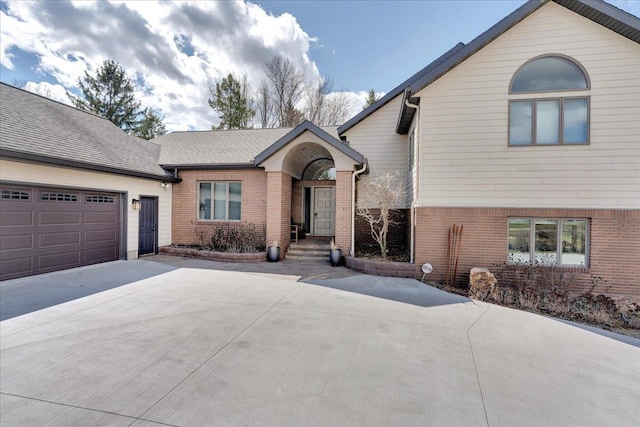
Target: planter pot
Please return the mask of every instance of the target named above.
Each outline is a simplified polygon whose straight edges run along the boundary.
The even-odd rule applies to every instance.
[[[275,246],[269,246],[267,249],[267,260],[270,262],[275,262],[279,261],[280,253],[279,247]]]
[[[342,256],[341,253],[341,249],[330,249],[330,261],[332,266],[334,267],[340,264]]]

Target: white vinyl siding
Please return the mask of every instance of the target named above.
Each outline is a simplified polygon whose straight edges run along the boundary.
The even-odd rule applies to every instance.
[[[408,135],[400,135],[395,132],[402,99],[402,93],[352,128],[345,132],[350,147],[361,153],[367,158],[369,169],[372,174],[382,173],[389,170],[396,172],[402,178],[406,177],[408,172]]]
[[[108,192],[126,193],[126,205],[127,218],[123,223],[127,226],[126,236],[127,258],[137,258],[138,244],[138,233],[139,211],[132,208],[130,199],[138,199],[142,196],[158,197],[158,245],[163,246],[171,244],[171,219],[172,187],[171,183],[166,190],[162,188],[159,181],[104,173],[85,171],[4,160],[0,160],[0,180],[7,182],[45,185],[75,188],[86,188]]]
[[[421,98],[420,135],[420,206],[613,208],[640,208],[640,74],[640,45],[613,32],[554,3],[547,4],[438,80],[417,94]],[[508,147],[509,100],[532,98],[531,94],[509,95],[509,86],[514,73],[525,63],[535,57],[552,54],[565,55],[574,59],[583,66],[589,75],[591,86],[588,91],[590,124],[588,145],[561,145],[526,147]],[[556,91],[552,97],[563,98],[576,97],[576,91]]]

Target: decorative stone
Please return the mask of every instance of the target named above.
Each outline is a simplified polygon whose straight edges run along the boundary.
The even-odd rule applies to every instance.
[[[485,300],[488,296],[493,294],[497,281],[494,275],[486,268],[472,268],[470,272],[470,292],[471,296],[478,299]]]

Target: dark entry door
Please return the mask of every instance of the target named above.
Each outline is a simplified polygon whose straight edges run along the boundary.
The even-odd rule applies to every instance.
[[[138,255],[155,254],[157,247],[157,199],[150,197],[141,197],[140,200],[139,223],[139,244]]]

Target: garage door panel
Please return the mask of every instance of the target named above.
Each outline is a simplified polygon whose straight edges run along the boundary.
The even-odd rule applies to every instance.
[[[88,231],[84,232],[84,237],[83,241],[86,243],[95,242],[113,242],[117,241],[118,237],[116,230],[110,229],[104,230],[96,230]]]
[[[15,227],[22,226],[34,226],[34,216],[32,212],[28,212],[22,211],[17,212],[5,211],[5,207],[10,203],[2,199],[0,203],[2,207],[2,215],[0,215],[0,227],[5,228]],[[30,210],[33,207],[29,204],[30,205],[25,205],[24,209]]]
[[[48,269],[55,270],[80,265],[82,259],[80,249],[69,251],[57,251],[54,253],[45,254],[37,256],[37,267],[40,273],[50,270]]]
[[[121,234],[120,213],[120,195],[113,193],[88,192],[16,186],[2,186],[0,196],[0,225],[2,229],[0,236],[0,280],[2,280],[119,259]]]
[[[108,261],[112,260],[116,255],[116,250],[111,246],[107,246],[109,247],[90,249],[83,250],[84,258],[85,263],[94,263]]]
[[[86,212],[85,215],[85,221],[84,219],[85,224],[113,224],[117,223],[117,215],[113,212]]]
[[[33,234],[29,233],[28,234],[6,235],[3,233],[0,237],[0,251],[5,251],[26,250],[30,250],[34,249],[33,242]]]
[[[29,255],[14,257],[0,260],[0,272],[2,272],[2,276],[13,277],[19,277],[31,274],[34,269],[33,262],[33,256]]]
[[[46,248],[63,246],[68,245],[77,245],[81,243],[80,235],[80,231],[69,231],[67,232],[46,232],[39,234],[39,248]]]
[[[49,211],[45,212],[39,212],[39,225],[43,226],[52,225],[58,226],[61,225],[80,225],[81,216],[80,212],[60,212]]]

